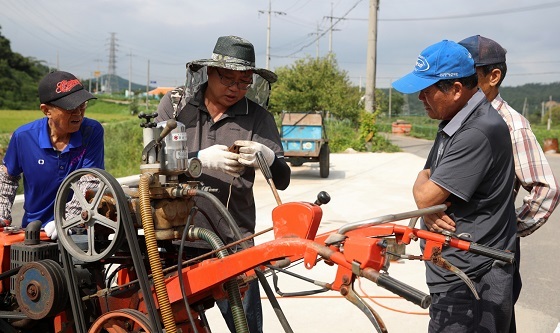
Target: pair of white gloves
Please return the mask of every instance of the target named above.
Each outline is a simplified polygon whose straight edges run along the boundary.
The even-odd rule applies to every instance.
[[[202,163],[203,167],[214,170],[218,170],[228,174],[234,177],[239,177],[247,166],[254,167],[259,167],[256,155],[257,152],[261,152],[269,167],[273,164],[275,158],[275,154],[271,149],[264,145],[254,141],[238,140],[233,143],[239,147],[239,154],[228,151],[228,147],[224,145],[214,145],[198,152],[198,157]]]

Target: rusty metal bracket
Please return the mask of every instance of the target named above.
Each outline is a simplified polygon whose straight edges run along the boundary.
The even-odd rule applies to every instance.
[[[352,284],[340,289],[342,295],[359,309],[363,312],[373,325],[378,333],[386,333],[388,332],[384,323],[379,314],[360,297],[353,289]]]
[[[430,259],[432,263],[457,275],[469,288],[473,294],[476,300],[481,300],[474,286],[473,282],[469,279],[467,275],[455,266],[441,256],[441,247],[434,247],[432,250],[432,255]]]

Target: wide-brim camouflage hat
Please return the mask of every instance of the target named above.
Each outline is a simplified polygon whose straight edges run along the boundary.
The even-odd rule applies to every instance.
[[[213,51],[211,59],[207,59],[197,60],[187,63],[187,67],[196,72],[201,68],[206,66],[223,68],[238,71],[246,71],[250,70],[259,75],[272,84],[277,81],[277,75],[273,72],[266,69],[255,67],[255,54],[254,47],[249,41],[237,36],[223,36],[218,38],[217,42]]]

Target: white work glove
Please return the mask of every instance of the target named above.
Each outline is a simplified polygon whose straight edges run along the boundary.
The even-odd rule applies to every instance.
[[[234,144],[240,146],[239,151],[240,155],[239,162],[244,165],[253,167],[258,168],[259,166],[256,156],[256,153],[260,151],[262,154],[268,166],[270,166],[273,164],[275,157],[275,153],[271,149],[264,145],[260,143],[253,141],[237,140]]]
[[[214,145],[198,152],[198,157],[201,161],[203,166],[209,169],[221,171],[230,175],[234,177],[239,177],[244,171],[245,167],[238,162],[239,154],[233,153],[228,151],[228,147],[224,145]]]
[[[49,222],[43,228],[48,237],[52,240],[57,240],[58,236],[57,231],[55,224],[55,222],[54,220]],[[69,236],[70,235],[74,234],[73,230],[69,228],[67,232]]]
[[[52,239],[50,240],[55,240],[59,237],[58,236],[54,220],[49,222],[44,226],[44,229],[48,237]]]

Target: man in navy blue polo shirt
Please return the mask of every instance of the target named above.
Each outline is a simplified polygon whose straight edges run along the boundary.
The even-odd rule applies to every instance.
[[[84,117],[88,101],[95,98],[92,94],[85,90],[83,85],[73,74],[62,71],[48,73],[41,81],[38,88],[41,110],[45,117],[19,127],[13,134],[0,167],[0,222],[2,227],[12,224],[11,211],[21,175],[24,174],[24,214],[21,223],[22,228],[32,221],[40,220],[51,239],[57,238],[54,222],[54,205],[56,194],[62,181],[72,172],[81,168],[104,168],[104,153],[103,128],[99,122]]]
[[[498,249],[515,252],[516,220],[512,188],[515,174],[508,126],[477,87],[478,81],[472,56],[462,45],[445,40],[428,47],[418,57],[414,71],[393,83],[393,87],[401,92],[409,94],[419,92],[419,96],[430,118],[441,120],[437,136],[424,168],[418,175],[413,188],[413,194],[418,207],[423,208],[446,202],[450,204],[446,213],[455,222],[456,234],[469,234],[474,242]],[[443,258],[466,274],[473,284],[480,298],[476,299],[470,289],[456,274],[426,261],[426,277],[431,296],[429,332],[509,332],[513,310],[513,265],[446,246],[442,252]],[[428,230],[438,232],[442,230],[435,224],[431,224]]]

